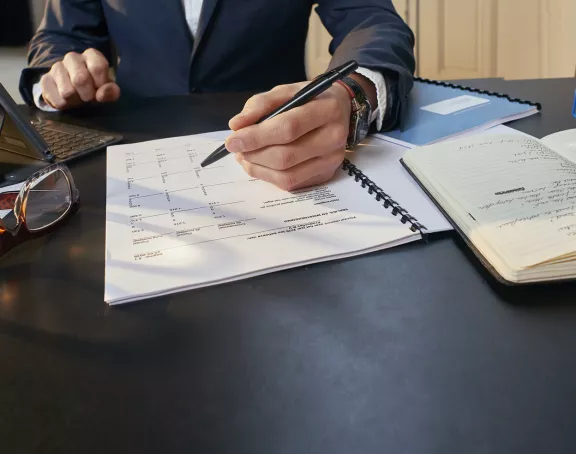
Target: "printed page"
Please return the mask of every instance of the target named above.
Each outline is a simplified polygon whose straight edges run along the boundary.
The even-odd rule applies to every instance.
[[[576,251],[576,165],[544,146],[535,139],[506,135],[449,142],[412,151],[420,169],[440,188],[443,195],[452,199],[464,209],[477,227],[468,234],[475,243],[480,235],[510,260],[510,264],[519,268],[533,265]]]
[[[135,144],[109,147],[107,157],[106,301],[113,302],[238,279],[268,271],[365,252],[419,238],[371,196],[343,170],[328,184],[290,193],[248,176],[232,157],[227,157],[205,168],[200,168],[200,162],[223,142],[197,135]]]
[[[451,225],[401,164],[400,160],[407,149],[399,145],[383,141],[374,137],[369,137],[352,152],[347,153],[347,158],[394,200],[396,201],[423,225],[426,227],[428,233],[447,231],[452,229]]]

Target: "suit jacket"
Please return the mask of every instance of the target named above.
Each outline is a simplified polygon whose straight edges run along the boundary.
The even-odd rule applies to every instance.
[[[186,22],[182,0],[48,0],[44,18],[30,45],[28,57],[29,67],[23,71],[20,83],[21,94],[27,103],[33,104],[31,89],[40,76],[71,50],[80,53],[89,48],[99,49],[116,68],[116,79],[125,96],[165,96],[195,92],[264,91],[276,85],[306,80],[304,54],[309,18],[313,3],[318,3],[317,12],[333,38],[329,48],[332,55],[331,68],[354,58],[361,66],[384,73],[391,86],[391,100],[404,100],[411,89],[415,63],[413,53],[414,35],[397,13],[390,0],[204,0],[197,32],[194,40]],[[387,117],[398,117],[392,113]]]

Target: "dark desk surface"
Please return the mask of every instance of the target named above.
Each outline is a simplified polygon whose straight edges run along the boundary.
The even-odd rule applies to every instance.
[[[121,453],[196,452],[219,453],[507,453],[576,453],[576,285],[544,286],[528,290],[507,290],[493,283],[453,235],[352,259],[315,265],[111,309],[103,303],[105,199],[105,158],[103,154],[71,166],[84,204],[68,225],[51,236],[22,246],[0,260],[0,451],[4,453]],[[92,109],[69,121],[122,131],[130,141],[224,129],[228,119],[241,105],[244,97],[218,95],[129,102]],[[570,114],[576,79],[514,82],[499,80],[475,81],[473,85],[543,102],[543,114],[517,122],[514,127],[539,136],[576,126]]]

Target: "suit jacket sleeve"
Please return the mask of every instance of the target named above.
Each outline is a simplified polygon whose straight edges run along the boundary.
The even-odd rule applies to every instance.
[[[95,48],[102,52],[111,61],[111,49],[109,36],[100,0],[47,0],[45,14],[37,32],[31,40],[28,53],[28,61],[29,67],[23,70],[20,80],[20,93],[26,103],[33,105],[32,87],[42,74],[48,71],[53,64],[61,60],[67,53],[72,51],[81,53],[90,48]]]
[[[319,17],[333,38],[329,49],[333,57],[329,67],[334,67],[354,58],[360,66],[380,72],[384,75],[388,87],[388,99],[383,129],[389,129],[397,126],[401,121],[406,99],[413,85],[413,76],[415,68],[414,47],[414,36],[410,28],[397,13],[391,0],[319,0],[317,10]]]

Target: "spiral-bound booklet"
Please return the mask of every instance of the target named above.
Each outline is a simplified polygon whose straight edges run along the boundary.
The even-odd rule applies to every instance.
[[[385,188],[387,182],[370,179],[369,169],[360,169],[353,156],[344,161],[342,168],[329,183],[288,193],[247,175],[231,156],[205,168],[200,167],[200,162],[219,145],[229,132],[212,134],[181,137],[109,147],[107,153],[107,195],[105,301],[115,304],[247,278],[284,269],[363,254],[422,239],[430,228],[405,208],[399,198]],[[431,222],[433,231],[443,229],[441,215],[434,216],[424,214]],[[422,192],[421,201],[435,209]]]
[[[513,98],[504,94],[491,92],[445,82],[416,78],[413,88],[408,98],[401,128],[378,135],[386,140],[409,147],[425,145],[460,136],[472,132],[486,129],[535,114],[541,110],[541,104],[534,102]]]

